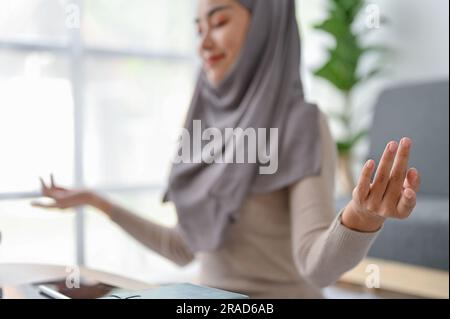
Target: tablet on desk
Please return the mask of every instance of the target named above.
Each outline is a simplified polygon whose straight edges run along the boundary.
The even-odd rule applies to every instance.
[[[80,282],[79,287],[69,288],[64,279],[54,281],[14,286],[2,286],[3,294],[2,298],[9,299],[92,299],[101,298],[124,290],[101,282],[82,280]]]
[[[122,289],[101,282],[95,281],[91,281],[81,280],[79,285],[72,288],[68,287],[65,280],[61,280],[57,281],[49,282],[44,283],[34,284],[35,287],[41,295],[47,298],[54,299],[95,299],[100,298],[122,291]]]

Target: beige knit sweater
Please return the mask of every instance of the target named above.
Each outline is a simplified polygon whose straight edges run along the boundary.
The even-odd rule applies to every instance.
[[[177,228],[169,228],[154,223],[117,206],[110,214],[111,219],[144,245],[165,257],[180,265],[186,265],[197,257],[201,263],[200,284],[242,293],[254,298],[322,298],[320,288],[333,284],[345,272],[357,265],[367,252],[378,233],[362,233],[351,230],[342,225],[340,221],[340,214],[335,215],[334,204],[334,184],[336,151],[325,116],[321,114],[320,123],[323,152],[323,162],[321,175],[306,178],[295,184],[273,193],[250,196],[243,205],[239,219],[229,227],[224,244],[219,250],[212,252],[192,254]]]

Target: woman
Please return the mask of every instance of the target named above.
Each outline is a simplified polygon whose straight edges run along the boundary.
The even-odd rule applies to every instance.
[[[175,203],[179,222],[176,228],[167,228],[143,219],[93,192],[85,190],[70,190],[55,186],[53,178],[49,187],[42,181],[43,195],[55,199],[51,205],[34,204],[41,207],[67,208],[80,205],[90,205],[97,208],[146,246],[180,265],[186,265],[196,258],[201,260],[200,284],[243,293],[255,298],[321,298],[320,288],[331,284],[363,258],[387,218],[405,219],[412,213],[420,181],[417,169],[407,169],[411,140],[405,137],[399,144],[392,142],[388,144],[377,169],[373,159],[365,164],[350,203],[335,217],[333,202],[335,166],[335,147],[324,115],[315,106],[305,102],[299,73],[300,43],[296,21],[294,0],[261,1],[255,0],[199,0],[197,25],[199,33],[199,52],[203,65],[184,128],[190,133],[193,129],[193,120],[201,120],[207,128],[279,128],[279,167],[275,174],[263,175],[258,173],[259,164],[173,163],[165,199]],[[371,178],[376,168],[376,174],[372,183]],[[224,140],[221,150],[228,144]]]

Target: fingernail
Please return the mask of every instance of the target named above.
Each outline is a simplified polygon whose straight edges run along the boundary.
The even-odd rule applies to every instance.
[[[396,142],[391,142],[389,145],[389,151],[393,153],[397,151],[397,148],[398,146]]]
[[[368,160],[366,163],[367,168],[372,169],[374,165],[374,164],[373,160]]]
[[[410,138],[405,137],[405,138],[402,139],[402,145],[406,147],[410,147],[412,143]]]
[[[411,171],[412,171],[412,175],[413,181],[416,181],[418,177],[418,170],[416,168],[412,168]]]
[[[412,199],[414,196],[413,192],[411,190],[407,189],[405,191],[405,197],[408,199]]]

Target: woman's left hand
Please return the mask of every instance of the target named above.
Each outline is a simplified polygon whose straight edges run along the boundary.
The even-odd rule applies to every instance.
[[[341,220],[342,224],[351,229],[363,232],[373,232],[379,230],[387,218],[404,219],[409,217],[416,205],[416,193],[418,192],[420,184],[420,176],[418,170],[414,168],[408,169],[408,163],[412,142],[410,138],[403,138],[399,145],[395,142],[388,143],[376,172],[373,183],[371,183],[371,178],[376,167],[374,160],[369,160],[363,168],[357,185],[354,190],[352,195],[352,199],[343,212]]]

